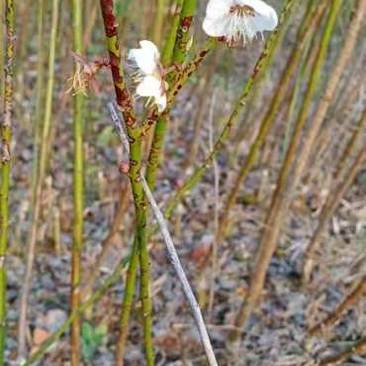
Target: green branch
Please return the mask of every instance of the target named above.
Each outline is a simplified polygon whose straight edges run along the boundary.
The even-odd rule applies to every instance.
[[[13,77],[14,61],[15,39],[15,17],[13,0],[5,0],[5,6],[6,28],[6,48],[4,78],[4,115],[1,124],[1,140],[2,144],[1,163],[0,209],[0,302],[0,366],[5,364],[4,356],[6,333],[6,291],[7,283],[5,261],[7,252],[8,242],[9,210],[9,189],[11,162],[11,155],[10,148],[12,137],[12,123],[13,101]]]
[[[140,180],[140,175],[142,159],[142,139],[141,130],[137,125],[134,113],[132,100],[126,87],[124,79],[117,25],[118,23],[115,16],[113,6],[113,0],[100,0],[110,61],[111,70],[116,94],[116,99],[118,106],[122,113],[126,126],[129,139],[130,149],[130,163],[129,176],[133,194],[136,216],[136,239],[138,247],[138,251],[132,250],[132,255],[136,256],[138,252],[140,260],[141,282],[140,295],[141,295],[144,330],[144,336],[146,363],[149,366],[154,364],[154,354],[152,336],[152,324],[151,313],[152,305],[149,291],[150,273],[150,264],[146,238],[146,204],[143,189]],[[136,274],[136,258],[131,256],[129,275],[126,280],[126,287],[131,288],[135,282]],[[127,322],[121,324],[123,328],[121,329],[118,352],[121,350],[121,337],[127,332],[129,312],[131,309],[123,307],[122,310],[121,319],[127,319]],[[129,291],[124,294],[123,304],[128,304],[132,302],[133,295],[133,291]]]
[[[84,110],[84,94],[80,92],[74,96],[74,162],[73,185],[74,220],[72,253],[71,266],[71,302],[70,306],[71,312],[79,306],[80,302],[81,258],[83,243],[83,230],[84,224],[83,220],[84,202],[84,163],[83,140]],[[76,54],[83,54],[83,27],[82,14],[83,0],[72,0],[72,7],[73,35],[73,47]],[[80,319],[77,315],[72,323],[71,338],[71,362],[72,366],[78,366],[80,361]]]

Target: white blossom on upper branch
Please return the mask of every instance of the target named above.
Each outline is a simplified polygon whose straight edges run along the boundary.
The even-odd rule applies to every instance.
[[[209,0],[206,10],[206,13],[203,24],[203,28],[207,35],[214,37],[223,37],[231,46],[241,41],[245,44],[252,41],[257,34],[263,35],[263,31],[271,31],[275,29],[278,23],[278,17],[275,10],[264,2],[260,0]]]

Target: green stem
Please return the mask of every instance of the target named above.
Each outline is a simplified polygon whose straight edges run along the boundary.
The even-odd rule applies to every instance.
[[[146,225],[147,221],[147,214],[146,208],[139,211],[137,215],[137,232],[136,234],[139,245],[140,280],[140,297],[142,304],[142,316],[144,328],[144,339],[146,362],[147,366],[153,366],[155,363],[154,358],[155,360],[152,334],[153,330],[152,313],[152,303],[150,289],[150,260],[147,245]]]
[[[180,16],[180,22],[178,28],[174,29],[174,23],[171,32],[173,35],[167,39],[169,43],[174,37],[175,39],[175,44],[171,60],[163,60],[169,64],[172,62],[178,64],[182,64],[185,60],[187,53],[187,43],[189,35],[189,31],[196,8],[196,0],[184,0],[182,10]],[[156,176],[163,154],[165,137],[167,130],[168,112],[159,118],[156,124],[151,148],[149,156],[146,174],[147,181],[150,188],[154,189],[156,185]],[[150,298],[148,284],[144,278],[148,278],[144,272],[149,268],[149,258],[141,247],[140,254],[141,276],[141,295],[144,309],[143,317],[146,327],[152,327],[151,318],[146,317],[145,311],[151,314],[151,306],[148,302],[144,305],[145,300]],[[140,233],[141,237],[141,242],[145,242],[143,247],[147,247],[147,240],[145,227],[146,225],[146,213],[145,217],[141,218],[143,231]],[[150,362],[152,366],[153,362],[153,355],[150,355]],[[144,334],[145,344],[150,341]],[[168,42],[166,49],[169,49],[170,46]],[[168,52],[167,50],[164,54],[165,56]]]
[[[137,212],[138,222],[138,230],[137,234],[138,238],[140,251],[133,250],[131,258],[131,266],[127,278],[127,284],[130,284],[129,291],[125,293],[124,302],[121,315],[121,331],[117,349],[117,364],[123,364],[123,356],[128,329],[129,314],[131,310],[131,304],[133,296],[134,286],[136,275],[136,260],[135,256],[139,255],[141,270],[141,298],[143,306],[143,318],[146,329],[152,329],[152,322],[151,317],[146,315],[151,313],[152,306],[150,299],[148,282],[149,260],[147,251],[146,222],[146,212],[140,215]],[[183,42],[178,48],[177,44],[179,37],[177,34],[187,36],[195,9],[192,5],[192,1],[185,0],[179,20],[178,26],[178,16],[174,17],[171,30],[164,48],[162,60],[164,65],[169,65],[173,62],[184,62],[186,52],[184,52],[184,57],[182,57],[182,52]],[[150,188],[154,189],[156,182],[156,175],[163,153],[164,142],[167,129],[167,114],[160,116],[156,123],[152,145],[149,156],[146,175],[146,178]],[[152,332],[144,332],[145,348],[148,344],[147,350],[152,350],[152,342],[149,334]],[[147,354],[147,362],[153,363],[153,353]],[[188,25],[187,17],[191,17]],[[174,51],[172,46],[175,42]],[[182,26],[186,27],[182,31]],[[200,60],[204,59],[201,55]],[[198,65],[198,61],[194,64]],[[144,202],[145,207],[147,202]]]
[[[282,162],[289,145],[294,126],[295,118],[301,94],[300,91],[306,76],[309,72],[309,68],[311,67],[313,54],[318,52],[316,32],[313,32],[314,18],[312,24],[304,19],[299,30],[299,34],[304,32],[313,33],[306,40],[304,39],[305,44],[304,46],[302,59],[299,60],[300,64],[298,73],[295,79],[295,83],[290,93],[289,99],[290,101],[284,117],[288,122],[285,128],[283,144],[281,148],[281,152],[280,161]],[[320,22],[326,10],[326,2],[323,2],[319,7],[314,0],[310,0],[307,9],[305,16],[314,13],[313,16],[319,18],[317,26],[320,26]],[[299,39],[295,42],[298,43]]]
[[[197,4],[197,0],[184,0],[181,11],[180,16],[179,26],[177,29],[174,48],[173,52],[172,61],[178,64],[183,64],[186,59],[188,53],[189,33],[194,16],[196,12]]]
[[[150,291],[150,262],[147,244],[146,228],[147,220],[147,205],[145,196],[140,179],[140,174],[142,163],[142,140],[141,131],[139,130],[132,135],[136,142],[130,146],[130,177],[134,199],[136,215],[136,238],[138,245],[138,252],[133,251],[132,254],[139,255],[140,273],[140,297],[142,304],[142,315],[144,330],[144,340],[146,364],[150,366],[154,365],[154,352],[152,334],[152,303]],[[132,267],[134,264],[135,258],[131,256]],[[131,281],[137,275],[132,274]],[[125,296],[133,296],[133,293]],[[126,312],[123,308],[122,313]]]
[[[6,0],[5,5],[6,29],[6,48],[4,78],[4,116],[1,125],[1,139],[2,143],[1,166],[0,206],[0,299],[0,366],[5,364],[4,358],[6,334],[6,291],[7,283],[5,261],[7,252],[8,242],[9,210],[9,189],[11,162],[10,148],[12,137],[13,90],[13,75],[14,63],[15,41],[15,17],[13,0]]]
[[[6,49],[5,40],[5,32],[1,30],[0,35],[0,80],[5,80],[4,66]],[[0,1],[0,21],[3,26],[5,23],[5,11],[4,0]],[[5,82],[0,82],[0,96],[4,95]],[[3,111],[3,105],[1,102],[0,112],[2,115]]]
[[[123,68],[121,60],[121,54],[118,36],[117,22],[115,16],[113,6],[113,0],[100,0],[103,17],[112,74],[116,95],[116,100],[119,107],[122,112],[129,139],[130,149],[130,165],[129,176],[132,189],[136,214],[136,238],[140,255],[141,287],[140,291],[142,303],[144,330],[145,354],[147,365],[154,365],[154,354],[152,336],[152,324],[151,313],[152,305],[149,291],[150,273],[149,255],[148,253],[145,228],[146,228],[146,201],[142,185],[140,181],[140,175],[142,159],[142,142],[141,129],[137,126],[136,119],[134,114],[132,100],[125,85],[123,73]],[[131,258],[129,271],[130,275],[126,280],[127,282],[126,287],[132,287],[135,281],[136,273],[136,261],[135,256],[138,254],[133,249]],[[125,291],[123,304],[132,302],[133,291]],[[128,319],[129,315],[129,308],[122,307],[121,319]],[[122,327],[120,337],[127,332],[128,323],[121,323]],[[121,346],[119,341],[118,351]],[[124,364],[122,359],[120,364]]]
[[[151,337],[152,321],[150,314],[152,308],[149,291],[149,258],[147,250],[146,223],[147,218],[145,209],[140,215],[137,210],[137,239],[139,243],[139,251],[133,250],[131,258],[131,266],[126,280],[128,285],[130,282],[129,291],[125,293],[124,304],[121,315],[121,331],[117,349],[117,360],[118,364],[122,364],[126,338],[127,336],[129,315],[131,308],[134,286],[136,275],[136,260],[135,256],[139,255],[141,270],[141,287],[140,291],[143,308],[144,334],[147,362],[149,364],[153,364],[152,341]],[[185,60],[186,48],[183,44],[182,38],[187,39],[189,29],[195,9],[195,1],[185,0],[183,6],[178,27],[177,17],[174,18],[171,30],[164,48],[162,61],[164,65],[169,65],[173,62],[181,63]],[[156,175],[163,153],[164,142],[167,129],[167,118],[165,113],[158,120],[155,127],[154,135],[152,145],[149,156],[146,175],[148,183],[151,189],[154,189],[156,182]],[[179,39],[181,41],[179,47],[177,45]],[[173,51],[173,40],[175,44]],[[184,58],[183,55],[183,46],[184,48]],[[144,205],[146,208],[146,201]]]
[[[173,56],[174,48],[176,41],[177,33],[180,22],[180,15],[183,3],[183,0],[176,0],[175,8],[175,12],[173,18],[170,31],[166,40],[162,54],[162,63],[164,66],[168,66],[172,63],[171,62]]]
[[[161,36],[163,29],[164,12],[165,8],[165,4],[166,0],[157,0],[156,13],[155,17],[153,33],[154,33],[153,40],[154,38],[154,43],[159,47],[161,43]]]
[[[164,146],[165,138],[168,128],[168,117],[164,115],[159,117],[156,123],[152,144],[150,150],[147,166],[146,175],[146,179],[148,184],[151,189],[154,189],[156,185],[156,177],[159,165],[160,165],[163,154],[163,150]]]
[[[154,189],[156,184],[156,175],[163,156],[165,137],[168,129],[169,117],[169,106],[166,112],[159,116],[156,123],[154,134],[147,164],[146,179],[151,190]],[[174,82],[171,87],[168,97],[168,104],[171,105],[180,90],[186,82],[189,77],[196,71],[210,51],[217,45],[216,39],[210,38],[206,43],[202,50],[199,51],[197,55],[187,66],[183,68],[181,72],[175,74],[172,78]]]
[[[201,50],[200,49],[192,60],[184,66],[182,68],[179,72],[173,73],[170,81],[171,87],[168,94],[168,106],[171,106],[177,95],[190,76],[196,71],[207,56],[216,46],[217,42],[216,38],[208,38]]]
[[[138,262],[138,242],[137,238],[135,238],[131,252],[127,274],[125,283],[124,294],[122,309],[120,316],[120,332],[117,344],[116,357],[116,365],[123,365],[123,360],[125,348],[125,344],[127,339],[128,333],[128,327],[129,321],[132,305],[134,293],[135,293],[136,277]]]
[[[73,240],[71,266],[71,295],[70,308],[71,312],[79,307],[80,301],[81,261],[81,255],[83,244],[83,224],[84,196],[84,168],[83,135],[84,113],[84,95],[78,92],[74,97],[74,163],[73,186],[74,217]],[[83,25],[82,16],[83,0],[72,0],[73,45],[74,51],[79,54],[83,54]],[[73,320],[71,332],[71,366],[78,366],[80,362],[80,319],[78,315]]]

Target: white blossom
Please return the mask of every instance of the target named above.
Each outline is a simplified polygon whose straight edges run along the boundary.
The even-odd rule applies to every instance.
[[[129,50],[128,59],[134,62],[138,69],[135,79],[138,84],[136,88],[136,94],[142,97],[146,97],[153,98],[154,102],[157,106],[159,113],[165,110],[167,103],[167,98],[166,94],[167,88],[167,83],[163,80],[164,73],[160,61],[160,54],[158,49],[153,42],[146,40],[139,41],[140,48]]]
[[[262,35],[264,31],[271,31],[275,29],[278,23],[278,19],[276,11],[270,6],[263,1],[259,0],[209,0],[206,10],[206,15],[203,24],[203,28],[207,35],[214,37],[223,37],[231,44],[235,44],[241,40],[244,44],[251,41],[258,33]]]

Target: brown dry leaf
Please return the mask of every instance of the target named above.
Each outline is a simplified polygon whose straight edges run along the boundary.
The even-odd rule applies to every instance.
[[[34,332],[33,333],[33,345],[36,347],[40,345],[43,342],[50,336],[50,332],[47,331],[41,328],[35,328]]]
[[[235,295],[240,297],[245,298],[247,297],[249,288],[247,287],[238,287],[235,291]]]
[[[196,247],[191,251],[189,255],[189,259],[197,265],[197,266],[202,267],[206,264],[208,258],[211,251],[211,244],[206,243]]]

